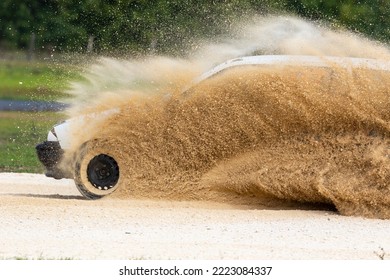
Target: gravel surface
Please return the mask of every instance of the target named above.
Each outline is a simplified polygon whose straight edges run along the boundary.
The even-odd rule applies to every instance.
[[[0,258],[5,259],[23,258],[32,259],[139,259],[284,259],[390,259],[390,220],[371,219],[341,216],[334,212],[302,210],[260,210],[209,202],[189,201],[135,200],[112,198],[108,197],[97,201],[89,201],[82,198],[71,180],[55,180],[36,174],[0,173],[0,203],[1,207],[0,230]]]

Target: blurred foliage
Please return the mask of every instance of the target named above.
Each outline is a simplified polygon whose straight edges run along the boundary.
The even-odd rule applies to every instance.
[[[59,113],[47,112],[33,112],[29,113],[21,112],[0,112],[0,172],[31,172],[42,173],[44,169],[36,156],[35,145],[45,139],[48,131],[52,126],[60,120],[64,119],[64,115]]]
[[[88,43],[93,41],[93,50],[97,52],[106,52],[123,50],[136,52],[181,53],[199,38],[209,38],[229,31],[235,20],[247,18],[254,14],[285,12],[316,20],[326,20],[337,26],[343,26],[354,32],[362,33],[374,39],[388,42],[390,38],[390,0],[281,0],[277,1],[267,0],[169,0],[82,0],[0,0],[0,49],[31,49],[33,45],[39,50],[48,52],[61,51],[86,52]]]
[[[285,9],[303,17],[313,20],[325,20],[337,26],[344,26],[350,30],[364,35],[373,39],[388,43],[390,39],[390,0],[286,0],[284,5]]]
[[[26,61],[8,60],[0,64],[0,99],[15,100],[29,100],[52,101],[69,97],[64,91],[69,87],[69,81],[81,80],[81,76],[77,68],[69,64],[62,64],[58,63],[52,64],[41,62],[30,63]]]

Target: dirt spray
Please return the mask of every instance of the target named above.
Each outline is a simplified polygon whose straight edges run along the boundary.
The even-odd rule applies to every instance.
[[[330,30],[296,18],[286,17],[272,17],[252,20],[250,24],[241,24],[231,38],[212,44],[203,43],[201,50],[187,58],[150,57],[134,61],[103,58],[90,68],[86,75],[87,82],[73,84],[74,104],[69,111],[70,116],[102,111],[115,107],[121,111],[105,120],[92,123],[87,134],[84,128],[74,128],[73,146],[77,148],[86,141],[97,138],[96,145],[106,149],[119,161],[123,177],[120,188],[111,196],[121,198],[147,198],[211,200],[258,207],[286,207],[294,202],[334,205],[341,214],[383,218],[390,218],[390,73],[357,69],[351,71],[337,67],[315,68],[294,67],[238,68],[203,82],[182,93],[195,77],[210,67],[229,58],[257,54],[295,54],[323,56],[327,55],[390,59],[390,53],[387,47],[346,32]]]

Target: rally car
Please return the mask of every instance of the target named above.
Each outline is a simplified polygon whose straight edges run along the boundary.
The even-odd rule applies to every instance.
[[[70,148],[71,142],[71,124],[77,122],[85,122],[84,125],[88,125],[84,117],[80,117],[67,120],[54,126],[49,132],[46,141],[37,145],[36,148],[39,159],[46,168],[46,176],[56,178],[54,179],[69,178],[74,179],[77,187],[84,196],[90,199],[97,199],[105,196],[115,191],[118,187],[121,176],[121,169],[116,159],[110,154],[97,152],[95,155],[89,155],[87,159],[83,151],[88,143],[85,143],[79,147],[79,151],[77,159],[73,165],[73,170],[65,170],[60,166],[66,150]],[[183,91],[184,98],[189,93],[191,88],[197,84],[238,67],[254,66],[265,67],[272,65],[310,67],[319,67],[324,68],[337,66],[345,69],[360,68],[370,69],[382,71],[390,71],[390,62],[372,59],[359,58],[303,56],[277,55],[262,55],[237,58],[225,62],[217,66],[206,72],[193,81],[193,84]],[[99,118],[105,118],[117,113],[119,109],[113,108],[114,109],[100,113]]]

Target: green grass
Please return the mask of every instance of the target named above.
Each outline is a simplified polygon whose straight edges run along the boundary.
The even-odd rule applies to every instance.
[[[51,101],[58,100],[62,98],[68,97],[64,92],[70,82],[81,79],[80,69],[86,61],[83,57],[76,60],[74,58],[66,59],[54,61],[46,61],[42,59],[38,60],[30,61],[18,59],[0,59],[0,99],[18,100]],[[46,139],[48,132],[55,123],[66,117],[57,113],[49,112],[30,113],[14,112],[4,112],[0,111],[0,172],[36,172],[40,173],[45,170],[38,160],[35,151],[35,146]]]
[[[67,87],[69,81],[80,79],[80,75],[74,65],[68,64],[21,61],[5,60],[0,60],[0,99],[21,100],[37,100],[50,101],[57,100],[68,96],[63,92]]]
[[[63,119],[65,119],[65,116],[58,113],[48,112],[29,113],[19,112],[0,112],[0,172],[27,172],[40,173],[45,170],[37,158],[35,150],[35,145],[47,139],[46,138],[48,132],[54,124]]]

